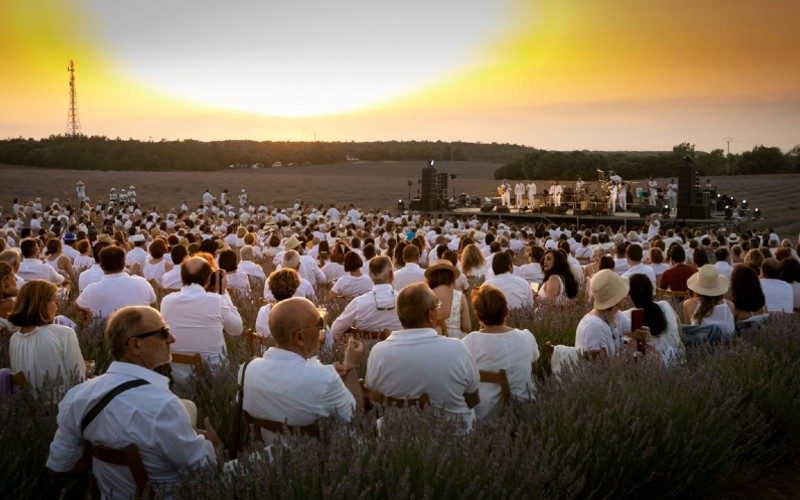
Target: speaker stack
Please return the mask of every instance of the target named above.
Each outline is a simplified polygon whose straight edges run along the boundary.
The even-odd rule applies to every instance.
[[[700,188],[700,177],[693,164],[691,158],[685,156],[684,162],[679,168],[678,183],[677,217],[684,219],[706,219],[710,218],[710,204],[704,204]]]

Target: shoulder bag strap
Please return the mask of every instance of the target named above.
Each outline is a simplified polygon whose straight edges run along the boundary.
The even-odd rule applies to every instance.
[[[135,379],[123,383],[117,386],[102,397],[89,411],[81,420],[81,436],[85,430],[108,404],[118,395],[130,389],[150,383],[142,379]]]
[[[245,376],[247,367],[257,357],[253,357],[244,364],[242,369],[242,373],[239,381],[237,395],[237,402],[236,415],[233,427],[232,445],[230,451],[230,458],[235,459],[238,453],[241,443],[241,425],[243,418],[243,397]]]

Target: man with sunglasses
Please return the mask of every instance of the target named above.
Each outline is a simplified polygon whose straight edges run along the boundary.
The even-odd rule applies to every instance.
[[[348,329],[353,328],[364,331],[381,331],[385,329],[396,330],[401,328],[395,305],[395,299],[396,293],[392,285],[394,278],[392,262],[385,256],[371,258],[368,265],[370,277],[374,285],[372,290],[357,297],[352,300],[334,322],[331,329],[333,337],[338,340]]]
[[[47,467],[57,473],[68,473],[78,465],[86,442],[118,449],[134,444],[138,448],[150,482],[156,486],[168,486],[178,482],[180,472],[214,463],[223,454],[223,445],[209,421],[205,419],[205,431],[195,431],[183,404],[169,389],[169,379],[155,372],[155,368],[171,362],[170,346],[175,340],[158,311],[148,306],[129,306],[119,310],[108,319],[105,332],[107,345],[114,360],[104,374],[73,387],[59,404],[58,429],[51,444]],[[92,472],[104,498],[132,498],[136,488],[128,468],[94,460],[92,466]],[[104,406],[98,406],[104,397],[127,385],[126,389],[119,392]]]
[[[404,288],[397,296],[397,313],[403,329],[393,331],[387,339],[374,345],[368,360],[365,381],[366,385],[389,397],[400,399],[416,399],[427,393],[432,407],[442,409],[444,414],[464,424],[466,430],[471,428],[476,416],[473,409],[480,401],[478,390],[479,374],[477,366],[463,342],[458,339],[440,336],[435,329],[438,323],[438,311],[440,304],[435,294],[425,283],[415,283]]]
[[[349,422],[355,409],[361,405],[362,395],[355,367],[362,361],[366,353],[363,344],[351,338],[348,343],[342,364],[323,365],[316,357],[320,347],[320,337],[325,324],[315,305],[305,298],[293,297],[275,304],[270,313],[268,321],[270,331],[277,345],[268,349],[261,358],[255,359],[238,372],[238,380],[242,380],[244,370],[243,393],[243,410],[253,417],[283,423],[291,427],[303,427],[312,425],[319,419],[325,417],[335,417],[345,422]],[[264,442],[269,444],[278,437],[270,431],[263,431]]]

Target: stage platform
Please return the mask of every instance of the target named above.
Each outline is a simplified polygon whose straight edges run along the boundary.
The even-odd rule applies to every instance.
[[[512,208],[507,212],[484,212],[475,206],[454,209],[425,212],[430,215],[436,216],[460,218],[465,217],[470,218],[474,216],[481,220],[487,219],[504,221],[508,224],[525,224],[541,222],[547,224],[589,224],[593,226],[601,224],[614,228],[625,227],[637,228],[643,225],[646,217],[635,212],[618,212],[611,214],[590,215],[574,214],[571,209],[564,213],[552,213],[523,210]],[[738,220],[727,220],[722,216],[713,216],[708,219],[688,219],[673,217],[666,217],[661,215],[662,228],[670,228],[676,226],[704,227],[705,226],[724,227],[738,231],[741,227]]]

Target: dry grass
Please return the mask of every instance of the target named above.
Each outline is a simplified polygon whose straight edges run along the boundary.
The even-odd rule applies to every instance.
[[[147,209],[154,206],[162,208],[177,206],[185,200],[192,206],[199,204],[201,195],[206,188],[211,188],[215,195],[227,187],[235,196],[242,187],[246,188],[251,200],[284,206],[300,199],[314,205],[334,203],[339,204],[352,203],[361,208],[394,208],[397,200],[408,196],[408,180],[413,181],[412,194],[416,193],[417,181],[426,162],[370,162],[256,170],[230,170],[211,172],[125,172],[42,169],[20,166],[0,165],[1,188],[0,203],[9,204],[13,198],[28,199],[39,195],[46,201],[53,197],[74,198],[74,186],[77,179],[87,183],[87,194],[94,199],[105,197],[111,187],[135,185],[140,204]],[[800,219],[795,216],[800,205],[796,190],[800,185],[800,174],[712,177],[712,182],[723,191],[750,202],[750,206],[762,208],[765,218],[759,226],[773,226],[780,234],[794,238],[800,230]],[[458,174],[454,181],[455,193],[465,192],[475,195],[491,195],[499,182],[492,178],[497,165],[488,163],[460,162],[441,162],[436,164],[439,171]],[[549,185],[549,181],[537,181],[540,190]],[[662,185],[668,180],[660,179]]]

